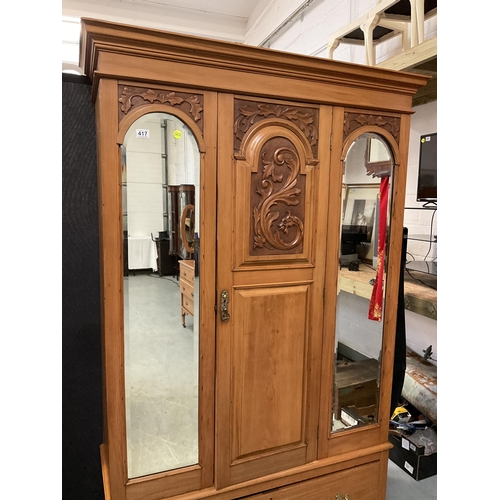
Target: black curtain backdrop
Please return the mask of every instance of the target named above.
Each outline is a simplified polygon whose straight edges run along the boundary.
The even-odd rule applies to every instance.
[[[406,368],[406,329],[405,318],[404,295],[404,278],[407,249],[408,230],[405,226],[403,229],[403,235],[400,274],[397,312],[395,345],[393,379],[391,401],[391,416],[395,409],[401,402],[401,395],[403,387]]]
[[[62,89],[62,496],[63,500],[104,500],[99,451],[102,440],[102,383],[101,360],[98,216],[96,151],[94,106],[91,100],[91,86],[87,78],[76,75],[63,74]]]

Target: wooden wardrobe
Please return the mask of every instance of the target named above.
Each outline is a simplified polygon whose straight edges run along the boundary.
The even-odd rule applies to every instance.
[[[105,430],[101,456],[106,498],[111,500],[208,499],[385,500],[388,453],[388,432],[409,134],[413,94],[428,81],[424,76],[374,68],[88,19],[82,20],[81,65],[92,82],[96,113],[99,179],[101,285]],[[144,413],[129,409],[129,361],[135,354],[126,326],[127,297],[124,291],[138,276],[124,277],[121,146],[130,133],[135,134],[137,120],[160,113],[179,121],[176,140],[189,134],[199,153],[196,200],[197,268],[197,302],[193,331],[197,339],[196,371],[196,423],[191,443],[196,455],[183,464],[130,473],[130,463],[145,450],[133,448],[129,441]],[[373,264],[373,277],[380,267],[383,288],[382,319],[372,325],[381,329],[380,344],[373,356],[349,344],[349,318],[339,317],[340,301],[364,300],[358,288],[350,289],[339,277],[339,257],[346,212],[360,188],[345,180],[348,153],[359,138],[365,138],[366,193],[362,199],[365,213],[384,215],[377,198],[382,177],[390,176],[386,235],[381,265]],[[361,358],[372,358],[377,366],[370,380],[353,378],[352,389],[367,393],[341,402],[340,365],[351,367],[360,377]],[[391,162],[368,159],[378,140],[387,150]],[[165,350],[165,355],[189,335],[189,316],[186,327]],[[372,332],[356,324],[363,344],[371,342]],[[160,370],[175,372],[175,359]],[[178,303],[172,321],[179,325]],[[138,331],[143,343],[150,332]],[[361,242],[375,250],[376,241]],[[149,391],[142,389],[135,393],[139,399]],[[194,183],[189,178],[172,184]]]

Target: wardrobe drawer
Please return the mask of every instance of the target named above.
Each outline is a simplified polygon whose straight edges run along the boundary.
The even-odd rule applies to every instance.
[[[180,281],[180,286],[181,294],[186,296],[192,300],[193,300],[194,296],[194,288],[193,284],[188,282],[181,278]]]
[[[194,278],[195,274],[194,265],[194,260],[182,260],[180,261],[179,262],[179,268],[180,278],[194,284]]]
[[[258,500],[380,500],[380,462],[376,461],[349,469],[324,476],[309,480],[268,492],[261,493],[247,498]]]
[[[187,312],[194,316],[194,301],[190,298],[184,295],[182,295],[182,307],[187,310]]]

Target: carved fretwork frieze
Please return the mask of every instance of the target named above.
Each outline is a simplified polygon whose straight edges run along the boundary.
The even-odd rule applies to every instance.
[[[375,126],[383,128],[393,136],[397,143],[399,143],[400,127],[400,117],[386,116],[376,114],[362,113],[352,113],[346,112],[344,116],[344,140],[350,133],[363,126]]]
[[[296,149],[290,141],[279,137],[270,140],[264,145],[261,152],[258,172],[253,174],[251,184],[252,194],[251,199],[253,223],[253,232],[251,236],[250,255],[272,255],[285,253],[298,253],[302,252],[304,233],[304,188],[305,176],[300,174],[300,162]]]
[[[119,103],[121,104],[119,110],[120,116],[119,116],[120,121],[132,108],[148,103],[155,104],[153,103],[166,104],[173,107],[178,107],[188,114],[197,124],[203,131],[203,95],[166,90],[126,86],[121,85],[119,88]]]
[[[254,124],[263,119],[271,117],[285,119],[297,125],[304,134],[312,149],[314,156],[317,157],[318,130],[318,109],[264,102],[258,102],[236,99],[234,105],[235,116],[234,117],[234,150],[239,151],[241,142],[249,128]]]

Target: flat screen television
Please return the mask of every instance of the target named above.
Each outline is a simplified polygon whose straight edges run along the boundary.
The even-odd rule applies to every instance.
[[[419,166],[417,184],[417,201],[422,202],[433,203],[437,203],[437,133],[433,133],[420,136],[420,145]]]

